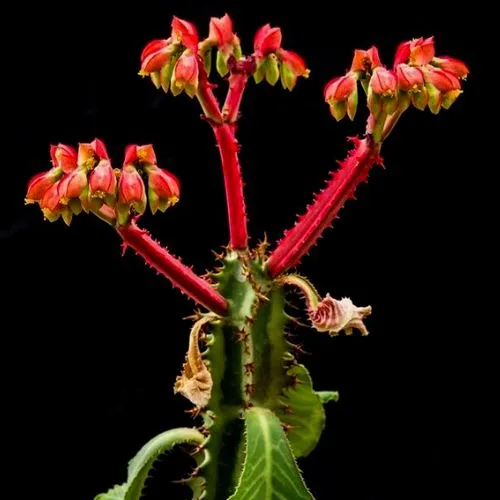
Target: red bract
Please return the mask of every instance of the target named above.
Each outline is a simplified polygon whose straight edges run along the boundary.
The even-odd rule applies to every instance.
[[[168,208],[178,202],[180,194],[180,185],[177,177],[165,169],[162,169],[155,166],[147,168],[148,178],[148,194],[151,211],[154,215],[158,209],[163,212]]]
[[[353,120],[356,112],[358,100],[357,79],[354,73],[349,73],[343,76],[334,78],[328,82],[324,89],[324,99],[329,105],[332,116],[338,121],[342,119],[347,113],[350,119]]]
[[[416,90],[420,88],[424,85],[424,76],[422,70],[419,68],[413,67],[406,64],[399,64],[396,70],[397,80],[400,88],[405,91]]]
[[[235,36],[233,32],[233,24],[231,19],[227,13],[221,18],[217,18],[213,17],[210,19],[209,30],[209,40],[220,48],[222,49],[226,48],[232,44]]]
[[[35,175],[28,181],[27,192],[25,200],[25,204],[40,202],[48,190],[60,179],[63,174],[62,168],[56,167],[47,171]]]
[[[119,223],[124,224],[128,222],[130,213],[143,214],[146,208],[147,200],[144,182],[135,167],[131,165],[123,165],[118,183],[118,203],[117,207],[118,211]]]
[[[184,90],[191,97],[195,96],[198,86],[199,73],[198,60],[195,54],[191,50],[186,50],[178,60],[175,66],[172,81],[171,90],[174,95],[178,95]]]
[[[187,21],[174,16],[171,24],[172,30],[172,38],[191,50],[196,53],[197,52],[198,44],[199,39],[197,30],[194,24]]]
[[[427,66],[424,73],[426,81],[430,83],[436,87],[439,91],[443,92],[447,92],[453,90],[457,90],[461,88],[460,82],[458,78],[452,73],[439,68],[435,68],[431,66]]]
[[[100,200],[105,199],[109,205],[114,202],[117,185],[116,174],[108,160],[101,160],[91,173],[89,179],[89,197]]]
[[[435,55],[435,49],[433,37],[425,38],[422,37],[404,42],[399,45],[396,51],[394,62],[394,67],[402,63],[408,63],[419,66],[429,64]]]
[[[78,151],[78,158],[77,160],[78,166],[82,166],[90,170],[101,160],[104,159],[109,160],[109,157],[106,148],[104,144],[101,140],[96,138],[90,143],[80,143]]]
[[[275,28],[271,28],[270,24],[266,24],[258,30],[254,38],[254,50],[258,58],[263,58],[272,53],[276,52],[281,47],[282,37],[281,29],[276,27]]]
[[[73,147],[62,144],[52,145],[50,148],[50,154],[53,166],[58,167],[62,169],[64,173],[69,173],[76,168],[77,164],[77,151]]]
[[[351,67],[351,71],[367,72],[371,72],[375,68],[381,65],[381,63],[377,47],[373,46],[370,49],[366,50],[357,49],[354,51],[354,55]]]
[[[393,72],[382,67],[374,69],[372,77],[370,80],[370,88],[378,95],[391,97],[394,96],[397,91],[397,80]]]
[[[144,145],[137,145],[133,144],[126,147],[125,153],[124,164],[156,164],[157,162],[156,156],[152,144]]]
[[[296,85],[297,79],[299,77],[308,78],[310,71],[307,67],[303,58],[298,54],[292,51],[279,48],[278,53],[277,52],[278,57],[281,62],[280,74],[281,76],[281,81],[284,88],[292,91]]]
[[[171,59],[173,50],[172,39],[166,39],[154,40],[148,43],[141,54],[141,66],[140,75],[147,75],[151,73],[160,71]]]
[[[84,192],[88,185],[87,174],[87,169],[80,167],[64,177],[60,182],[59,193],[61,197],[61,202],[65,204],[70,200],[79,198]]]
[[[462,61],[448,56],[442,56],[436,57],[431,61],[431,64],[447,72],[452,74],[456,77],[460,79],[465,79],[469,73],[469,69],[466,64]]]

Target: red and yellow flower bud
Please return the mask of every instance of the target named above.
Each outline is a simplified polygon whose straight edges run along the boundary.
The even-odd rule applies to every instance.
[[[87,180],[88,170],[84,167],[79,167],[72,172],[63,177],[59,184],[59,203],[64,206],[68,206],[75,215],[78,215],[83,208],[87,213],[89,208],[88,195],[88,178]]]
[[[373,46],[367,50],[355,49],[351,69],[352,72],[358,72],[362,74],[371,73],[373,69],[381,65],[381,63],[377,47]]]
[[[171,25],[172,30],[171,34],[173,41],[181,44],[195,53],[197,52],[199,38],[197,30],[194,24],[188,21],[179,18],[174,15]]]
[[[227,13],[221,18],[212,17],[210,20],[209,31],[209,35],[206,42],[210,47],[215,46],[217,47],[216,68],[219,74],[223,77],[229,72],[228,61],[231,56],[238,58],[241,56],[241,49],[239,39],[233,31],[233,24],[231,19]]]
[[[129,164],[141,166],[146,165],[156,165],[157,162],[155,153],[152,144],[142,145],[138,145],[134,144],[126,147],[125,153],[124,164]]]
[[[97,138],[90,143],[80,143],[79,145],[77,162],[78,166],[90,170],[96,166],[101,159],[109,160],[109,156],[107,152],[106,148],[103,142]]]
[[[107,205],[114,206],[117,186],[116,174],[109,161],[107,160],[101,160],[91,173],[89,179],[89,192],[88,190],[89,199],[94,209],[99,209],[104,201]]]
[[[394,69],[401,63],[408,63],[417,66],[422,66],[431,62],[435,54],[435,47],[433,37],[425,38],[422,37],[401,43],[397,48],[394,60]]]
[[[61,168],[63,172],[67,174],[74,170],[77,166],[77,151],[73,147],[62,144],[52,145],[50,148],[50,153],[51,159],[53,166]]]
[[[254,50],[257,60],[267,57],[269,54],[274,53],[281,47],[282,37],[281,29],[276,27],[275,28],[271,28],[270,24],[266,24],[257,31],[254,38]]]
[[[141,55],[141,68],[138,75],[145,76],[149,76],[156,88],[162,87],[165,92],[168,91],[173,70],[176,61],[182,49],[179,44],[174,43],[172,37],[164,40],[154,40],[146,45]]]
[[[388,115],[393,113],[396,109],[398,102],[398,84],[396,76],[393,71],[388,70],[381,66],[374,69],[368,87],[368,106],[372,115],[376,119],[382,112]]]
[[[121,171],[118,183],[118,201],[117,205],[118,213],[118,222],[123,225],[127,223],[129,219],[129,215],[133,213],[141,215],[145,212],[147,202],[145,186],[141,176],[135,167],[129,164],[125,164]]]
[[[174,96],[179,94],[184,90],[189,97],[194,97],[198,89],[199,75],[198,59],[195,53],[188,49],[183,52],[183,53],[177,61],[174,68],[171,83],[171,91]]]
[[[470,71],[467,65],[462,61],[458,59],[447,56],[441,56],[439,57],[434,57],[431,62],[432,65],[437,67],[449,73],[453,74],[456,78],[461,79],[466,79]]]
[[[310,71],[307,67],[305,62],[300,55],[292,51],[280,48],[277,53],[277,55],[280,61],[280,75],[283,88],[291,91],[296,86],[297,78],[300,77],[309,78]]]
[[[426,82],[426,87],[429,94],[429,100],[428,105],[430,110],[433,114],[437,114],[443,106],[446,110],[452,105],[462,92],[460,81],[456,75],[450,72],[430,65],[426,65],[424,73],[424,77]]]
[[[410,105],[410,101],[418,110],[424,110],[428,103],[428,93],[425,85],[424,74],[420,68],[411,66],[406,64],[399,64],[396,69],[396,73],[398,84],[400,91],[399,108],[403,111]]]
[[[178,202],[180,195],[180,184],[178,179],[170,172],[155,165],[145,168],[148,175],[148,194],[150,209],[154,215],[158,209],[163,212],[168,208],[174,205]]]
[[[357,78],[354,73],[351,72],[343,76],[334,78],[327,83],[324,90],[324,99],[329,105],[332,116],[338,121],[344,118],[347,112],[347,114],[351,120],[353,120],[356,112],[358,100]]]
[[[226,54],[232,52],[233,46],[236,43],[240,44],[236,35],[233,31],[233,24],[231,19],[227,13],[221,18],[212,17],[210,20],[208,40],[210,44],[218,47],[220,51]]]
[[[25,199],[26,204],[36,203],[41,201],[48,190],[60,179],[63,174],[62,168],[58,167],[55,167],[47,171],[34,175],[29,181],[27,187],[27,193]]]

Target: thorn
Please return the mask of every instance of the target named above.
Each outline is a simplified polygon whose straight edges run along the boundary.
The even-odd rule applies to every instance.
[[[285,432],[286,433],[287,433],[293,429],[297,428],[296,427],[286,423],[282,423],[282,427]]]
[[[289,387],[294,388],[298,385],[302,384],[302,382],[298,379],[297,375],[290,375],[288,381],[286,382],[286,386]]]
[[[287,415],[291,415],[293,414],[293,410],[291,409],[290,405],[286,404],[284,404],[282,409],[283,413]]]
[[[194,406],[196,407],[190,408],[192,409],[185,410],[185,414],[186,413],[190,414],[192,418],[195,418],[199,416],[201,409],[201,408]]]
[[[251,363],[246,363],[244,366],[246,376],[247,375],[253,374],[255,371],[255,363],[253,362],[249,362]]]
[[[203,444],[202,444],[198,446],[190,453],[193,456],[205,450],[206,446]]]
[[[252,395],[254,393],[255,389],[255,388],[254,384],[248,384],[250,383],[246,384],[245,385],[245,394],[248,396]]]
[[[128,244],[125,242],[124,241],[121,245],[122,254],[121,252],[122,257],[124,256],[128,247]]]
[[[239,329],[238,329],[235,336],[236,337],[236,341],[241,342],[246,342],[249,336],[249,332],[247,331],[243,328]]]
[[[212,252],[216,258],[216,260],[221,261],[224,259],[224,254],[222,253],[217,253],[216,251],[212,250]]]
[[[303,348],[303,344],[292,344],[292,347],[296,355],[300,354],[311,355],[311,353],[304,350]]]
[[[245,322],[250,325],[253,325],[255,321],[255,318],[248,316],[245,318]]]

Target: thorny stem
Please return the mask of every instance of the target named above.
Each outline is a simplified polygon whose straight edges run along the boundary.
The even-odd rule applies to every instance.
[[[243,186],[238,155],[238,145],[234,135],[232,126],[224,123],[217,99],[213,93],[212,88],[205,71],[201,70],[197,97],[208,120],[211,125],[215,135],[221,159],[224,178],[230,235],[230,248],[237,250],[247,248],[248,241],[246,211],[243,192]],[[235,91],[231,98],[232,105],[229,109],[232,114],[234,108],[237,114],[241,98]],[[243,84],[241,91],[245,88]]]
[[[220,315],[224,315],[227,309],[227,302],[207,281],[200,277],[152,239],[146,231],[140,228],[132,221],[128,226],[120,226],[115,229],[122,238],[126,246],[129,246],[135,250],[137,254],[141,255],[147,263],[171,281],[173,285],[177,287],[196,302],[204,306],[211,311]]]
[[[242,72],[240,73],[233,73],[229,78],[229,87],[226,99],[224,104],[222,113],[225,122],[232,123],[236,122],[238,117],[240,105],[242,100],[244,90],[248,79],[248,75]]]
[[[333,174],[325,189],[317,196],[314,202],[293,228],[289,230],[271,255],[266,265],[271,276],[276,277],[297,264],[300,260],[316,242],[326,228],[330,226],[333,220],[348,198],[352,196],[356,188],[361,181],[365,180],[370,169],[375,163],[380,162],[379,152],[380,146],[374,142],[373,137],[369,134],[362,140],[354,139],[356,147],[342,164],[341,168]]]
[[[249,78],[254,73],[256,66],[254,55],[249,57],[238,61],[234,60],[230,61],[230,66],[231,74],[229,78],[229,88],[223,108],[222,113],[225,123],[234,123],[237,121],[244,91]]]

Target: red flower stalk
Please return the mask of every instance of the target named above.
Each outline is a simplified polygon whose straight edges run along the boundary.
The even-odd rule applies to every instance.
[[[247,222],[242,180],[238,155],[239,146],[234,135],[234,130],[232,126],[224,123],[224,118],[207,76],[206,72],[203,68],[200,74],[200,82],[197,96],[208,120],[211,125],[215,135],[221,159],[225,188],[230,237],[230,245],[234,250],[247,248],[248,243]],[[230,106],[234,106],[241,101],[241,94],[244,89],[244,80],[238,88],[238,93],[234,92]],[[227,114],[234,114],[234,108],[230,107]]]
[[[124,250],[128,245],[132,248],[152,267],[168,279],[183,292],[194,300],[208,309],[220,315],[224,315],[227,310],[227,302],[207,281],[197,275],[190,269],[173,256],[150,237],[146,230],[141,229],[133,222],[126,226],[122,226],[117,228],[118,233],[122,238],[124,242]]]
[[[267,263],[268,271],[272,277],[278,276],[297,264],[300,260],[316,242],[324,230],[331,225],[333,220],[348,199],[353,197],[355,190],[359,184],[367,178],[369,171],[373,165],[382,163],[379,154],[379,148],[370,137],[362,139],[351,138],[355,146],[345,161],[340,163],[341,168],[333,174],[325,189],[317,196],[313,204],[309,206],[308,211],[300,218],[295,227],[288,231],[272,253]]]

